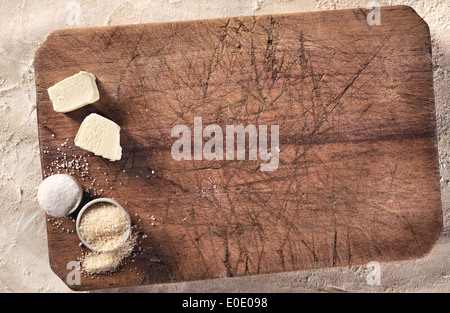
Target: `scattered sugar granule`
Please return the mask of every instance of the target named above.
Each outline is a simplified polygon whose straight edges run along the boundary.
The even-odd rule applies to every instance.
[[[84,212],[80,220],[79,228],[80,234],[86,242],[99,251],[110,251],[117,248],[123,241],[129,230],[129,222],[124,212],[118,207],[112,204],[104,202],[100,202],[94,204]]]
[[[123,258],[118,257],[116,253],[112,252],[91,252],[82,259],[82,264],[84,271],[90,274],[100,274],[104,273],[113,272],[120,264]]]
[[[85,255],[81,259],[81,263],[83,272],[93,275],[96,274],[103,274],[114,273],[123,263],[126,258],[130,256],[136,244],[136,235],[132,234],[128,240],[118,249],[108,252],[91,252]]]

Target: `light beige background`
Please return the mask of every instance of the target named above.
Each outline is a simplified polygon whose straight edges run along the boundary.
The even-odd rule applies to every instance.
[[[367,7],[370,1],[340,0],[189,0],[78,0],[81,9],[78,16],[69,0],[0,0],[0,292],[71,292],[66,286],[49,268],[44,214],[39,208],[36,201],[36,192],[41,179],[37,129],[33,61],[34,53],[50,32],[60,28],[142,23],[267,14]],[[449,191],[450,147],[450,0],[393,1],[377,1],[382,5],[406,4],[412,6],[430,26],[433,44],[434,70],[444,222],[444,231],[441,239],[427,257],[418,260],[381,264],[381,284],[373,286],[367,283],[366,277],[369,273],[365,266],[277,274],[150,286],[112,291],[175,292],[290,292],[317,291],[339,292],[343,291],[362,292],[450,292],[450,241],[449,237],[450,203]]]

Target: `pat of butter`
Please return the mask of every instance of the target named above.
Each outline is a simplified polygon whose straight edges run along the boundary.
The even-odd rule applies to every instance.
[[[111,160],[112,161],[121,160],[122,150],[120,143],[120,126],[108,119],[95,113],[92,113],[85,118],[80,127],[75,139],[75,145],[81,148],[89,151],[95,154]]]
[[[99,100],[99,92],[96,83],[96,78],[93,74],[83,71],[82,71],[77,74],[61,81],[48,89],[48,93],[53,105],[55,111],[64,113],[69,112],[95,102]]]

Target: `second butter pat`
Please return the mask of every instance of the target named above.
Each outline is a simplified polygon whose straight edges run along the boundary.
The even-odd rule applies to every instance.
[[[92,113],[85,118],[80,127],[75,139],[75,145],[112,161],[121,160],[122,150],[120,144],[120,126],[114,122],[96,113]]]

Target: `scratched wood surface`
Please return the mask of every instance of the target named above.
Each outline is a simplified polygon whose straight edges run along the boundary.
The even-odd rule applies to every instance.
[[[360,9],[326,12],[215,19],[211,20],[58,30],[50,35],[37,52],[35,62],[38,122],[43,178],[54,173],[65,152],[68,159],[81,155],[89,164],[89,173],[83,176],[82,169],[74,172],[86,191],[86,201],[102,188],[101,196],[112,197],[126,206],[139,233],[141,251],[114,276],[82,277],[81,285],[69,286],[76,290],[85,290],[280,272],[364,264],[370,261],[384,262],[422,257],[430,250],[440,234],[442,222],[437,158],[430,37],[427,25],[410,7],[398,6],[381,8],[381,25],[369,26],[366,21],[367,10]],[[204,125],[280,125],[280,163],[277,171],[263,172],[258,169],[262,161],[173,161],[170,152],[175,139],[169,136],[174,125],[183,124],[193,129],[193,118],[202,117]],[[74,146],[73,140],[83,119],[93,111],[114,120],[121,126],[122,160],[112,163]],[[81,70],[96,74],[101,100],[69,114],[54,113],[46,88]],[[82,251],[71,220],[61,219],[63,226],[50,217],[47,224],[50,263],[54,272],[66,282],[68,263],[80,257]]]

